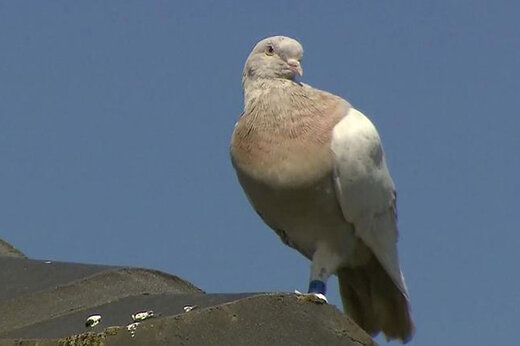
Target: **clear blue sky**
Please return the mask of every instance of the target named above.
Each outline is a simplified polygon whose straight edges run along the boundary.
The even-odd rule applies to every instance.
[[[240,188],[230,164],[228,148],[233,125],[242,110],[241,71],[249,51],[259,39],[278,33],[296,38],[305,46],[304,82],[340,95],[371,117],[380,131],[398,193],[401,262],[411,295],[417,333],[412,345],[510,345],[516,340],[520,310],[519,242],[520,108],[520,5],[514,1],[344,1],[277,1],[235,2],[226,1],[186,2],[164,1],[0,1],[0,236],[34,258],[149,267],[180,275],[208,292],[289,291],[307,288],[309,264],[301,255],[283,245],[253,212]],[[330,282],[331,303],[340,304],[335,281]]]

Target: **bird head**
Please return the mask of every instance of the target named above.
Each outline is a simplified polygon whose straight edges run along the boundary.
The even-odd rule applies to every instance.
[[[301,60],[303,56],[303,48],[299,42],[291,38],[283,36],[274,36],[262,40],[256,44],[245,63],[243,74],[243,81],[254,79],[285,79],[294,80],[296,75],[303,76],[303,71],[301,65]]]

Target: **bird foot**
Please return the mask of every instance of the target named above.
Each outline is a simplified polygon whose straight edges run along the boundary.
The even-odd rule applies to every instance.
[[[295,290],[295,294],[297,295],[297,299],[301,301],[314,302],[312,303],[321,304],[328,304],[328,301],[325,295],[320,293],[302,293],[297,290]]]

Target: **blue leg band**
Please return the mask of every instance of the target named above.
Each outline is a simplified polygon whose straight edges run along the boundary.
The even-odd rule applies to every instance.
[[[312,280],[314,281],[310,281],[309,286],[308,293],[319,293],[325,295],[326,293],[326,284],[323,282],[319,280]]]

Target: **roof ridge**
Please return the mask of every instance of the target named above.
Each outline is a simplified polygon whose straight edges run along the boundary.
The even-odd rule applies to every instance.
[[[27,258],[27,256],[21,251],[8,242],[0,238],[0,256],[9,257],[23,258]]]

